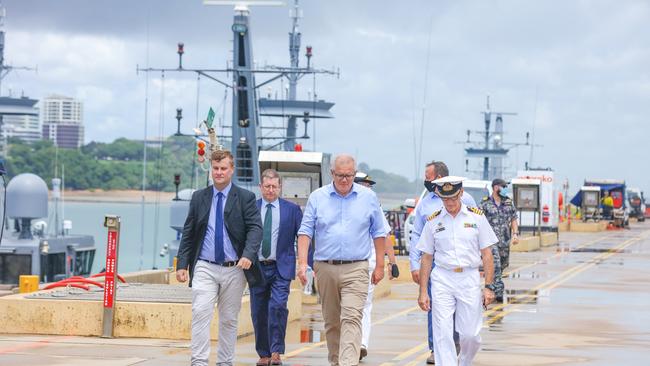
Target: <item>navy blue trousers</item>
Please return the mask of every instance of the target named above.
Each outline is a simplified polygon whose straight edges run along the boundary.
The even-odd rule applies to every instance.
[[[257,353],[261,357],[270,357],[272,353],[284,354],[285,350],[285,338],[288,314],[287,302],[290,290],[290,281],[281,277],[277,269],[276,263],[266,265],[262,264],[263,273],[266,280],[266,284],[262,286],[255,286],[250,289],[251,301],[251,312],[255,335],[255,344]]]

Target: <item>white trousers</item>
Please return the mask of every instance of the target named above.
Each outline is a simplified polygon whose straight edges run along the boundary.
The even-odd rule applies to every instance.
[[[433,331],[435,346],[435,362],[437,366],[470,366],[481,345],[480,331],[482,326],[482,293],[479,270],[468,270],[458,273],[440,268],[436,266],[432,272],[431,291],[431,300],[434,326]],[[461,350],[459,356],[456,355],[455,346],[453,338],[454,322],[454,311],[456,315],[456,329],[459,333]]]
[[[217,365],[233,365],[237,335],[238,316],[241,308],[242,297],[246,284],[245,276],[242,269],[238,267],[224,267],[199,260],[194,270],[192,284],[192,318],[191,341],[191,366],[207,366],[210,352],[210,326],[214,311],[215,302],[217,303],[219,326],[217,349]]]
[[[375,268],[375,263],[376,261],[373,255],[371,262],[370,263],[369,270],[369,276],[370,278],[368,286],[368,295],[364,304],[363,314],[362,321],[362,340],[361,344],[363,348],[368,349],[369,345],[369,341],[371,330],[371,318],[372,304],[375,285],[372,284],[372,274]]]

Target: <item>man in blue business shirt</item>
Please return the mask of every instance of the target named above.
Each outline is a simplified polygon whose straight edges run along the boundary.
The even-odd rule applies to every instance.
[[[262,234],[262,227],[259,212],[255,204],[255,194],[231,183],[234,172],[234,159],[231,153],[225,150],[216,150],[211,153],[211,175],[215,185],[196,191],[192,196],[179,249],[176,277],[179,282],[189,281],[192,291],[191,358],[191,366],[207,366],[210,352],[210,326],[216,301],[219,314],[219,335],[217,347],[217,366],[233,366],[237,334],[238,317],[241,307],[243,293],[247,282],[250,287],[263,283],[264,279],[258,257]]]
[[[251,303],[250,303],[255,335],[255,347],[260,358],[256,366],[282,365],[281,356],[285,351],[285,338],[288,314],[287,302],[289,296],[291,280],[295,278],[296,266],[295,242],[302,218],[302,213],[299,206],[289,201],[279,198],[281,190],[281,183],[279,174],[274,169],[268,169],[261,173],[260,187],[262,198],[257,200],[257,205],[260,210],[263,227],[262,243],[259,252],[259,257],[266,283],[250,287]]]
[[[308,199],[298,236],[298,276],[303,284],[307,282],[306,273],[310,241],[315,238],[314,270],[318,279],[318,290],[321,296],[329,361],[332,366],[358,365],[361,346],[361,323],[364,305],[368,292],[368,261],[371,251],[368,235],[372,236],[376,254],[376,266],[371,279],[373,284],[377,284],[384,277],[384,254],[386,231],[383,224],[383,214],[374,191],[353,182],[356,171],[355,159],[349,155],[340,155],[335,158],[331,171],[333,182],[314,191]]]
[[[421,234],[428,217],[435,212],[442,209],[443,205],[442,199],[434,193],[433,180],[445,177],[449,175],[449,170],[445,163],[441,161],[432,161],[426,165],[425,172],[425,180],[424,185],[429,192],[424,196],[415,209],[415,218],[410,239],[409,250],[410,267],[412,278],[415,283],[419,284],[419,277],[420,263],[422,252],[416,248]],[[432,311],[430,310],[427,315],[428,321],[428,344],[431,354],[427,360],[427,364],[435,364],[434,350],[433,327]],[[476,203],[470,194],[464,192],[461,199],[464,204],[469,207],[476,207]],[[454,337],[458,345],[458,336],[455,332]],[[430,295],[431,284],[428,288]]]

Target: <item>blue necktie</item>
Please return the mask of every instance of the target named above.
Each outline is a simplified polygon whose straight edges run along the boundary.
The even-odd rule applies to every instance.
[[[214,236],[215,240],[214,244],[215,248],[215,262],[219,263],[223,263],[225,261],[224,244],[223,230],[224,226],[223,215],[223,193],[218,192],[217,196],[218,196],[217,204],[215,212],[215,227]]]

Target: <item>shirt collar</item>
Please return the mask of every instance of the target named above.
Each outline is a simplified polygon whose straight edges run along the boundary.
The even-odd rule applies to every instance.
[[[502,197],[501,200],[502,201],[500,203],[496,203],[496,201],[493,195],[490,195],[490,199],[493,203],[496,206],[500,206],[501,203],[502,203],[503,199]]]
[[[348,197],[353,194],[357,194],[358,192],[359,186],[357,183],[353,183],[351,190],[346,196],[341,196],[336,190],[334,186],[334,182],[333,182],[328,185],[328,190],[330,195],[337,195],[341,197]]]
[[[459,214],[463,214],[468,215],[469,213],[469,211],[466,205],[461,201],[461,207],[459,213]],[[441,216],[449,215],[452,219],[453,218],[446,209],[443,204],[441,211]],[[457,214],[456,218],[458,216]]]
[[[225,196],[223,197],[227,197],[232,187],[232,182],[231,182],[221,191],[216,190],[218,189],[213,185],[212,188],[213,186],[213,197],[217,197],[217,194],[220,192]]]
[[[266,207],[269,204],[276,208],[279,207],[279,199],[278,197],[275,201],[271,202],[266,201],[263,197],[262,200],[262,207]]]

